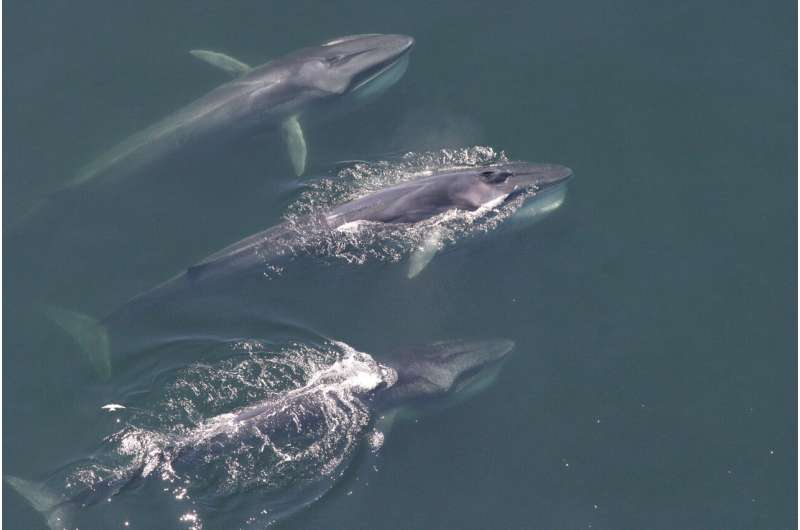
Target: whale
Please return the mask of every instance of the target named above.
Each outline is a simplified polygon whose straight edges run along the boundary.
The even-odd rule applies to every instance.
[[[342,204],[324,213],[276,226],[248,237],[205,258],[171,280],[167,284],[179,282],[184,279],[195,283],[210,280],[218,276],[228,276],[264,263],[281,251],[283,244],[297,239],[297,231],[309,228],[333,231],[348,231],[358,228],[359,223],[375,223],[381,225],[413,225],[450,211],[471,211],[496,208],[523,195],[527,198],[519,216],[532,216],[557,206],[552,199],[563,200],[564,183],[573,175],[570,168],[555,164],[513,162],[490,167],[445,170],[392,186]]]
[[[399,348],[388,358],[379,360],[339,342],[345,355],[309,374],[305,384],[252,404],[199,421],[195,427],[168,438],[136,429],[124,430],[111,438],[111,455],[96,454],[53,480],[34,481],[6,475],[5,481],[45,517],[51,528],[70,527],[76,515],[99,503],[104,504],[147,481],[163,480],[165,485],[181,484],[182,496],[196,497],[216,488],[208,482],[234,482],[254,468],[264,477],[263,465],[273,466],[263,481],[250,485],[270,523],[290,516],[328,492],[343,475],[361,446],[369,448],[367,459],[374,459],[378,452],[383,451],[393,423],[422,417],[464,402],[490,387],[515,345],[510,339],[452,340]],[[233,465],[225,458],[234,453],[248,466]],[[128,460],[118,457],[133,447],[138,453]],[[208,472],[209,466],[222,461],[218,474]],[[66,490],[53,486],[68,483]]]
[[[44,308],[48,317],[75,340],[101,378],[106,379],[111,375],[111,330],[124,327],[133,321],[149,319],[161,308],[186,300],[204,291],[216,289],[247,278],[260,278],[266,265],[284,263],[299,254],[313,252],[322,235],[352,232],[365,222],[375,226],[408,229],[439,216],[452,212],[482,212],[486,214],[513,201],[520,203],[510,220],[516,225],[525,225],[556,209],[564,199],[566,184],[572,176],[572,169],[558,164],[515,161],[479,167],[445,169],[376,191],[326,210],[287,221],[250,236],[211,255],[157,286],[134,297],[100,321],[81,313],[53,306]],[[412,279],[421,273],[443,247],[441,230],[435,224],[429,230],[422,244],[409,255],[407,278]]]
[[[308,149],[303,131],[305,123],[345,111],[375,98],[399,80],[407,69],[414,38],[403,35],[364,34],[340,37],[315,46],[304,48],[254,67],[225,54],[208,50],[190,50],[193,56],[235,77],[193,102],[121,142],[82,168],[64,187],[70,188],[107,177],[119,177],[174,155],[216,149],[269,130],[280,130],[284,137],[295,173],[300,176],[305,170]]]

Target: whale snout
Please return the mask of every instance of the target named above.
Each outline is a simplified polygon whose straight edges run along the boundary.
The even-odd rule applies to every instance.
[[[387,64],[398,60],[408,55],[413,48],[415,43],[414,37],[398,34],[385,35],[371,36],[368,42],[364,42],[365,48],[369,48],[375,60]]]
[[[573,175],[572,170],[568,167],[558,164],[548,163],[514,162],[507,165],[503,168],[514,176],[513,184],[517,187],[533,186],[539,189],[550,187],[563,183],[570,179]]]
[[[370,53],[388,58],[391,57],[397,58],[408,52],[414,47],[415,39],[411,36],[399,34],[363,34],[359,35],[351,35],[338,38],[322,44],[322,48],[335,49],[347,53]]]
[[[415,43],[415,39],[411,36],[403,35],[395,34],[397,35],[387,35],[386,37],[389,42],[390,40],[390,45],[397,49],[401,53],[405,53],[409,51],[414,47]]]
[[[528,164],[525,173],[540,187],[548,186],[558,184],[567,180],[573,176],[573,171],[568,167],[558,164],[544,163]]]

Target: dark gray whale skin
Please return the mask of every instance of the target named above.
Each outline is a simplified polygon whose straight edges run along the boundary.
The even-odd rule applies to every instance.
[[[366,221],[389,224],[410,224],[425,220],[449,210],[473,211],[492,201],[512,199],[516,194],[534,191],[538,193],[563,184],[573,174],[569,168],[554,164],[514,162],[487,167],[447,170],[393,186],[343,204],[325,213],[281,224],[250,236],[211,255],[164,283],[131,299],[117,311],[127,312],[139,304],[148,304],[155,300],[167,298],[168,293],[201,288],[221,279],[236,277],[253,270],[263,270],[264,265],[285,256],[287,247],[294,253],[303,251],[299,236],[305,228],[312,230],[335,230],[349,223]]]
[[[496,166],[442,171],[435,174],[393,186],[338,206],[323,215],[309,218],[305,222],[331,230],[359,221],[400,224],[416,223],[450,210],[473,211],[490,202],[532,190],[541,191],[565,182],[572,174],[569,168],[553,164],[515,162]],[[274,247],[285,238],[291,238],[303,221],[294,222],[292,227],[282,224],[257,233],[223,249],[191,267],[171,281],[184,277],[196,282],[219,275],[233,274],[268,260]]]
[[[298,50],[252,69],[241,63],[243,75],[220,86],[199,99],[123,141],[80,170],[74,179],[65,185],[64,189],[87,183],[112,174],[116,178],[181,152],[217,148],[263,131],[280,127],[289,117],[302,122],[340,106],[345,102],[360,102],[374,97],[399,79],[405,70],[409,53],[414,43],[413,38],[402,35],[367,34],[342,37],[319,45]],[[297,145],[289,141],[290,152]],[[305,146],[300,133],[304,160]]]

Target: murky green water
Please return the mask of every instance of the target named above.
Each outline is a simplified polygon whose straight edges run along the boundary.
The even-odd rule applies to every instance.
[[[359,453],[325,497],[277,525],[281,528],[779,529],[796,523],[796,190],[796,6],[788,2],[607,3],[581,2],[251,2],[235,5],[207,2],[108,3],[6,2],[5,17],[3,473],[40,482],[94,453],[122,422],[165,433],[169,422],[198,421],[263,398],[270,385],[249,377],[225,379],[228,373],[295,340],[320,346],[330,337],[379,358],[400,345],[458,338],[508,337],[517,344],[493,386],[469,402],[392,428],[376,460]],[[224,299],[193,299],[173,314],[153,312],[145,325],[128,331],[126,360],[114,365],[114,378],[100,383],[76,343],[44,315],[43,307],[58,306],[100,317],[211,253],[276,223],[299,205],[310,181],[337,179],[344,160],[395,160],[404,153],[483,145],[514,159],[559,162],[575,170],[565,204],[546,219],[522,230],[500,230],[442,253],[415,279],[406,279],[407,263],[386,253],[363,260],[307,260],[273,278],[262,277]],[[197,47],[224,51],[253,64],[342,34],[403,32],[417,38],[406,77],[374,104],[308,130],[309,170],[298,182],[278,136],[265,135],[204,158],[154,167],[137,176],[64,193],[28,218],[31,207],[103,150],[227,80],[186,52]],[[81,528],[251,527],[234,516],[259,512],[268,495],[210,495],[187,499],[155,479],[85,512]],[[45,528],[45,519],[4,483],[4,529]],[[109,414],[101,405],[121,403],[129,408]]]

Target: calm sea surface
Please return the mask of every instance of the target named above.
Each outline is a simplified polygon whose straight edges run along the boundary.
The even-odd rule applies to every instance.
[[[405,344],[464,338],[508,337],[517,344],[494,385],[468,402],[392,428],[375,462],[358,453],[326,496],[276,526],[287,529],[778,529],[795,527],[797,510],[796,175],[796,4],[791,2],[667,2],[556,0],[529,2],[422,1],[142,2],[7,1],[4,8],[3,473],[54,487],[57,473],[97,453],[105,438],[128,424],[162,431],[181,418],[173,405],[191,398],[194,421],[258,399],[246,379],[227,378],[240,359],[257,359],[292,341],[318,346],[333,338],[376,357]],[[240,238],[279,223],[313,181],[338,178],[344,160],[395,161],[404,153],[435,153],[477,145],[516,159],[565,164],[576,173],[563,206],[541,222],[521,230],[501,230],[439,254],[417,278],[406,279],[406,259],[311,260],[219,304],[201,300],[188,302],[205,324],[155,317],[127,342],[145,361],[119,364],[111,381],[99,382],[77,344],[45,315],[52,305],[102,317],[132,297]],[[308,130],[309,171],[297,181],[279,136],[263,135],[208,157],[150,169],[136,176],[63,194],[29,215],[40,198],[105,149],[224,82],[226,76],[187,54],[194,47],[224,51],[252,65],[341,35],[378,32],[411,34],[417,41],[406,76],[375,103]],[[212,500],[195,504],[153,478],[82,514],[82,528],[252,528],[234,515],[259,513],[264,496],[209,494]],[[46,528],[45,518],[4,482],[4,529]],[[129,408],[113,413],[100,410],[108,402]]]

